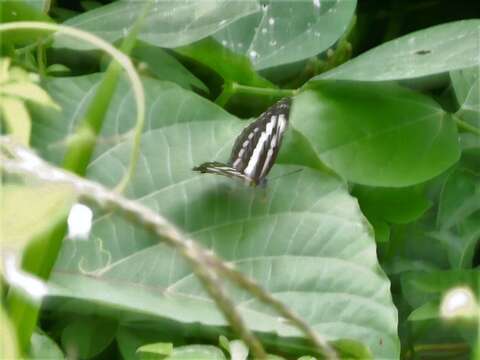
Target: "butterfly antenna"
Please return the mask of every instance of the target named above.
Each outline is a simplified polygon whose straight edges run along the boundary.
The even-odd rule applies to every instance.
[[[300,169],[294,170],[290,172],[285,173],[274,177],[268,180],[270,180],[271,181],[277,179],[294,174],[299,172],[303,170],[301,167]]]

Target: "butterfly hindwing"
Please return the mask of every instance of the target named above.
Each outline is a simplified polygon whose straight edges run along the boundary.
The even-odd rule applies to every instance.
[[[250,185],[257,185],[263,183],[266,176],[270,170],[274,163],[278,154],[284,133],[287,128],[291,102],[291,98],[285,98],[275,104],[262,114],[253,122],[245,128],[237,138],[231,152],[229,163],[225,164],[217,162],[207,162],[193,169],[202,173],[211,173],[223,175],[228,177],[241,179]]]

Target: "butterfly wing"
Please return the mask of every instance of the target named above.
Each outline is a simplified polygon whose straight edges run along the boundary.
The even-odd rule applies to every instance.
[[[201,173],[208,173],[226,176],[230,178],[236,178],[241,180],[245,182],[249,185],[253,184],[252,183],[252,179],[246,176],[241,172],[230,166],[219,162],[206,162],[192,169]]]
[[[291,98],[285,98],[275,104],[262,114],[255,121],[245,128],[237,138],[232,150],[229,165],[246,176],[252,179],[255,184],[261,183],[270,170],[274,163],[278,154],[285,130],[287,128],[291,102]]]

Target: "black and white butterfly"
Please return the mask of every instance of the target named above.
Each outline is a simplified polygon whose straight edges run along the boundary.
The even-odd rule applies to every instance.
[[[207,162],[193,168],[194,171],[223,175],[232,178],[240,179],[250,186],[265,185],[265,178],[276,160],[281,144],[284,133],[287,129],[291,104],[291,98],[284,98],[269,108],[263,113],[253,122],[243,130],[236,140],[232,150],[229,162],[225,164],[218,162]]]

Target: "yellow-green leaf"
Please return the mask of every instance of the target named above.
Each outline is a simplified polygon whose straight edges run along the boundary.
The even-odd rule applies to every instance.
[[[24,100],[35,102],[39,104],[57,109],[59,109],[59,107],[42,88],[37,85],[30,82],[22,81],[8,84],[4,84],[0,89],[0,94],[4,94],[18,97]]]
[[[71,187],[66,185],[48,185],[37,186],[9,185],[3,187],[1,194],[2,200],[0,210],[1,246],[16,249],[21,248],[34,238],[47,231],[58,222],[60,218],[64,217],[69,210],[75,199],[74,193]]]
[[[9,76],[9,68],[11,60],[8,58],[1,58],[0,61],[0,83],[6,82],[8,80]]]
[[[24,145],[28,145],[31,131],[31,119],[23,101],[15,98],[4,97],[0,96],[0,111],[3,115],[4,121],[9,134],[11,134],[14,139]]]
[[[3,309],[0,309],[0,332],[2,335],[0,338],[0,359],[19,359],[18,347],[16,342],[15,333],[11,324],[11,323]]]

